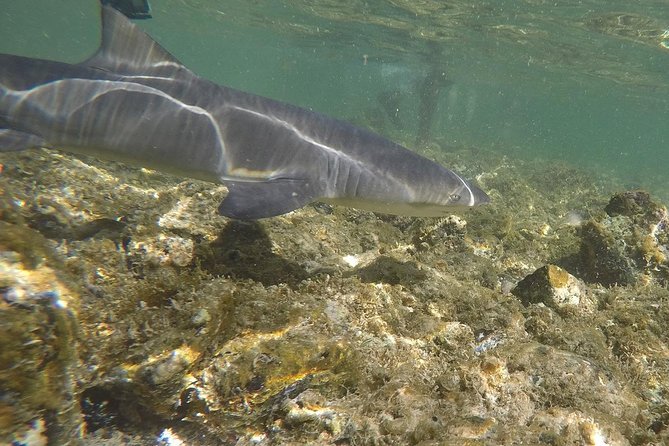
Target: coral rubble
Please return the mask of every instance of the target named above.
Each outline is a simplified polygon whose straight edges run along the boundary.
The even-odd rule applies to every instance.
[[[493,198],[493,205],[466,214],[440,219],[411,219],[318,205],[256,223],[231,222],[214,214],[225,188],[196,182],[180,182],[157,173],[39,151],[3,155],[0,191],[0,441],[37,444],[132,445],[177,444],[201,445],[338,444],[658,444],[669,441],[668,301],[666,273],[666,209],[641,192],[618,194],[606,207],[606,184],[566,165],[512,164],[501,156],[458,150],[431,154],[451,165],[467,165]],[[573,224],[572,214],[587,216]]]

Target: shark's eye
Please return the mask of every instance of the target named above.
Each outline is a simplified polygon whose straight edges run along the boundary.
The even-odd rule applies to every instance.
[[[459,194],[451,194],[449,197],[451,201],[451,202],[455,202],[460,201],[461,197]]]

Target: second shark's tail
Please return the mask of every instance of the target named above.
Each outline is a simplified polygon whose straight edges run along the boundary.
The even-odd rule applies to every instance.
[[[121,12],[129,18],[134,19],[148,19],[152,17],[151,10],[148,0],[101,0],[101,4],[110,6]]]

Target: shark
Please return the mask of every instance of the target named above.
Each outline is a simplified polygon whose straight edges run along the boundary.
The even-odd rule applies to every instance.
[[[318,201],[396,215],[435,217],[450,215],[454,208],[465,208],[487,203],[489,199],[485,192],[453,171],[375,133],[313,111],[217,84],[199,76],[186,67],[139,27],[113,8],[103,5],[101,9],[102,29],[101,45],[95,54],[81,63],[73,64],[0,53],[0,153],[35,148],[53,149],[127,163],[185,177],[223,184],[229,190],[218,209],[220,215],[234,219],[251,220],[281,215]]]

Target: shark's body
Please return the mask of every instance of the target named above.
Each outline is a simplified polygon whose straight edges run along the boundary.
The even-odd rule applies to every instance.
[[[0,55],[0,152],[37,147],[48,147],[130,163],[176,174],[225,184],[230,190],[218,211],[231,218],[252,219],[274,216],[294,210],[314,200],[327,201],[375,211],[414,216],[438,216],[447,214],[453,206],[472,206],[489,201],[485,193],[453,172],[373,133],[323,115],[283,103],[218,85],[195,75],[121,14],[108,7],[102,7],[103,35],[100,50],[85,62],[75,65],[9,55]]]

